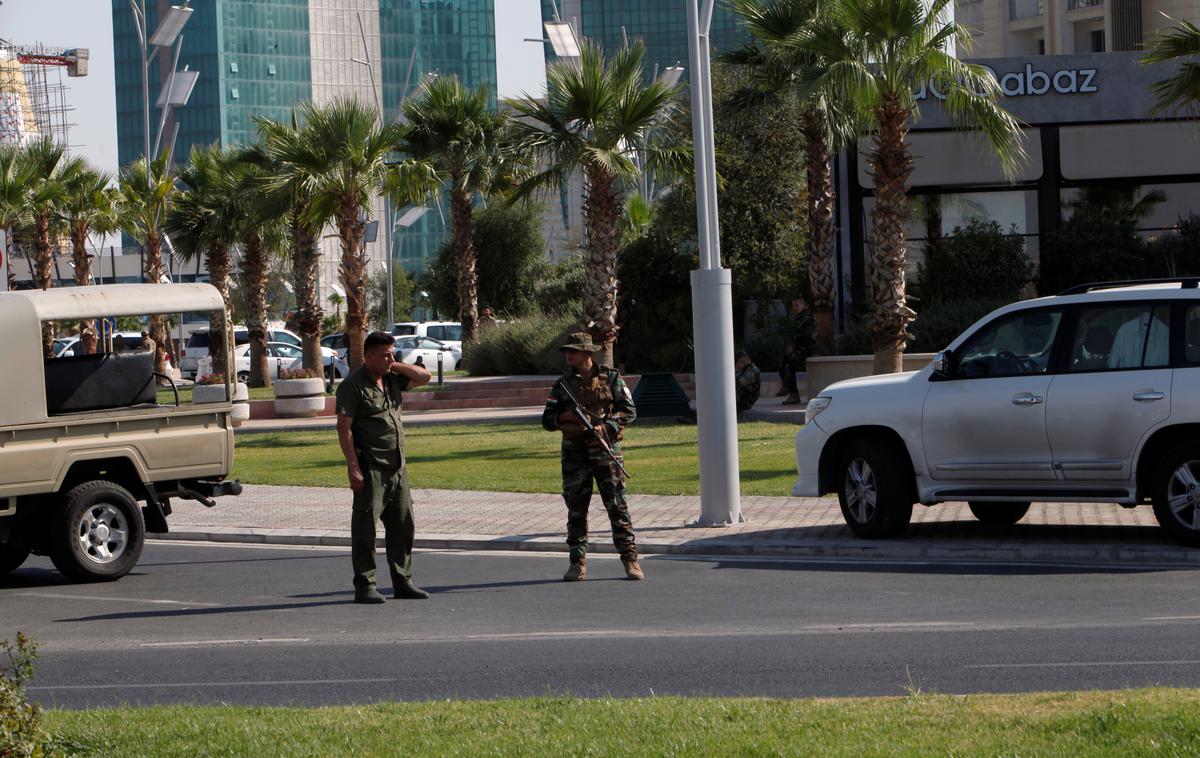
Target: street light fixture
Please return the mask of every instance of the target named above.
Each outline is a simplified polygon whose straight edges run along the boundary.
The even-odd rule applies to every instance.
[[[548,39],[554,51],[555,55],[561,58],[578,58],[581,54],[580,48],[571,25],[564,21],[548,21],[543,24]]]
[[[669,88],[674,88],[680,81],[684,72],[684,68],[678,64],[665,68],[659,78],[663,85]]]
[[[393,290],[394,282],[393,273],[394,257],[389,247],[387,262],[387,302],[388,330],[390,331],[394,322],[394,313]],[[425,206],[413,206],[406,210],[394,223],[394,227],[405,229],[409,228],[428,212],[429,208]],[[402,250],[403,235],[397,236],[398,245],[397,254]]]
[[[194,10],[186,4],[182,6],[172,6],[162,18],[150,40],[151,45],[157,47],[170,47],[175,43]]]

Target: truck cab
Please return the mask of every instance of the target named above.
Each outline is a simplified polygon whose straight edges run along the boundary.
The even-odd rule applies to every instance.
[[[91,321],[103,325],[120,317],[205,311],[228,323],[219,291],[207,284],[118,284],[33,291],[0,292],[0,343],[7,353],[0,365],[0,577],[18,568],[31,553],[49,556],[60,572],[77,581],[116,580],[130,571],[140,556],[147,532],[165,533],[173,498],[192,499],[212,507],[217,496],[240,494],[240,483],[226,480],[233,463],[232,386],[227,382],[223,403],[181,404],[171,378],[154,373],[154,353],[117,351],[101,330],[96,353],[47,358],[43,335]],[[158,380],[175,389],[159,400]]]

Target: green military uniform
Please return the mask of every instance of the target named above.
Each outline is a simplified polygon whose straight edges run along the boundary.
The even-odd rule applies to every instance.
[[[751,363],[736,374],[736,412],[741,413],[750,409],[759,398],[761,389],[761,372],[755,364]]]
[[[615,547],[627,563],[637,559],[636,543],[625,495],[624,477],[609,457],[585,431],[577,436],[564,435],[561,448],[561,464],[564,499],[568,510],[567,541],[572,562],[578,562],[586,556],[588,540],[587,516],[595,480],[610,521]],[[636,409],[629,391],[618,370],[594,364],[588,376],[581,376],[571,368],[561,378],[595,423],[602,421],[614,454],[623,461],[618,443],[623,429],[636,418]],[[570,402],[560,384],[556,382],[547,401],[542,418],[543,427],[550,431],[559,430],[558,416],[570,408]]]
[[[363,488],[354,494],[351,527],[353,579],[356,589],[375,585],[376,521],[382,521],[386,534],[386,555],[394,588],[411,580],[411,558],[415,531],[411,496],[405,463],[401,392],[408,388],[408,378],[390,372],[382,376],[382,389],[364,366],[351,373],[338,388],[336,396],[337,415],[351,418],[351,430],[359,465],[365,479]]]

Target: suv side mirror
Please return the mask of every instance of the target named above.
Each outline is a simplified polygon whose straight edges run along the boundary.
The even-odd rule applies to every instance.
[[[937,353],[932,360],[931,363],[933,373],[932,379],[943,379],[952,377],[955,373],[957,366],[956,358],[952,350],[947,349]]]

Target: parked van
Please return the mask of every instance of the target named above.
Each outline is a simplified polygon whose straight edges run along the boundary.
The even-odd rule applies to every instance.
[[[460,322],[431,321],[411,322],[400,322],[393,324],[391,331],[392,336],[416,336],[429,337],[462,350],[462,327]]]
[[[42,328],[45,323],[199,310],[226,318],[221,294],[209,284],[119,284],[0,293],[0,340],[8,355],[0,368],[0,476],[0,577],[18,568],[31,553],[49,556],[61,573],[78,581],[116,580],[130,571],[139,559],[147,532],[166,533],[172,498],[192,499],[213,507],[217,496],[240,494],[241,484],[226,479],[233,465],[232,386],[226,383],[224,401],[200,404],[158,401],[153,353],[142,351],[43,358]]]

